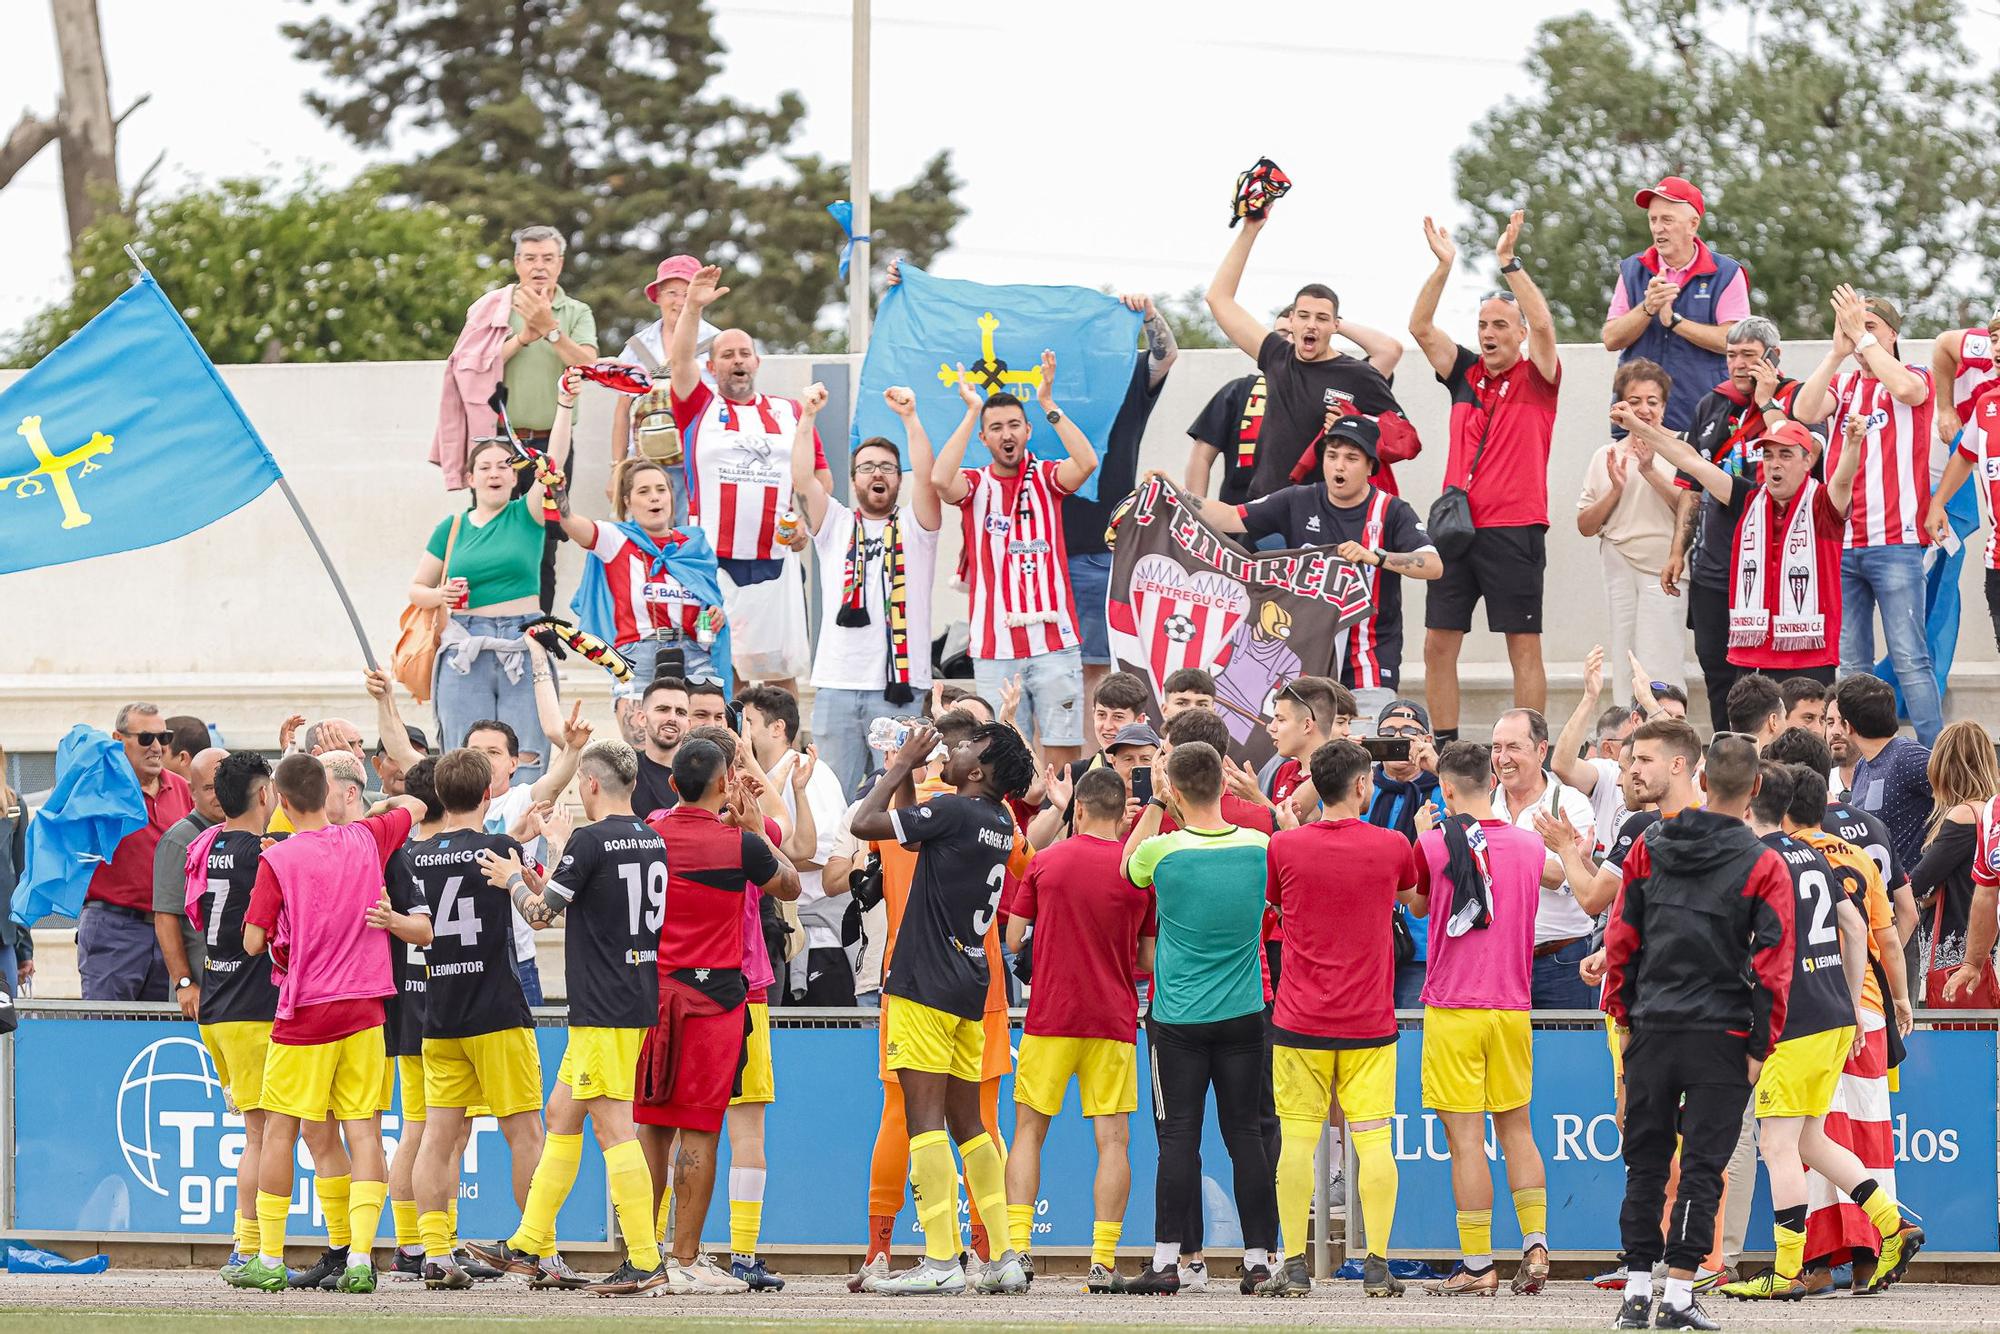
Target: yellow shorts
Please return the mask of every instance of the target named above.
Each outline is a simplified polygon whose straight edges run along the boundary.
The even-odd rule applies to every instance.
[[[949,1075],[972,1083],[981,1082],[984,1047],[984,1018],[967,1019],[900,996],[883,996],[887,1065],[890,1070],[911,1070]]]
[[[270,1044],[265,1057],[262,1102],[264,1110],[309,1121],[321,1121],[330,1114],[340,1121],[358,1121],[376,1117],[386,1059],[382,1027],[377,1025],[332,1043],[309,1045]]]
[[[217,1078],[229,1094],[239,1112],[257,1110],[263,1106],[262,1097],[267,1052],[271,1046],[270,1037],[272,1023],[268,1021],[237,1021],[200,1025],[201,1038],[213,1062]]]
[[[1614,1077],[1614,1088],[1623,1081],[1623,1054],[1619,1031],[1615,1018],[1608,1013],[1603,1016]]]
[[[540,1109],[542,1105],[542,1086],[539,1053],[532,1028],[510,1028],[479,1035],[456,1038],[424,1038],[424,1097],[428,1106],[469,1110],[483,1104],[498,1118]]]
[[[1356,1123],[1388,1119],[1395,1115],[1396,1043],[1392,1041],[1372,1048],[1314,1049],[1275,1044],[1272,1051],[1272,1071],[1275,1108],[1281,1120],[1325,1121],[1335,1094],[1347,1121]]]
[[[1134,1112],[1137,1106],[1136,1043],[1102,1038],[1023,1035],[1013,1089],[1016,1102],[1051,1118],[1060,1114],[1072,1075],[1077,1079],[1083,1116],[1093,1117]]]
[[[424,1091],[425,1071],[423,1057],[419,1055],[405,1055],[395,1058],[400,1073],[402,1094],[401,1099],[401,1117],[404,1124],[425,1122],[427,1116],[427,1104]]]
[[[775,1102],[775,1078],[770,1031],[768,1003],[748,1002],[750,1027],[745,1040],[744,1064],[741,1073],[741,1094],[731,1098],[729,1105],[768,1104]]]
[[[569,1030],[567,1042],[557,1076],[557,1082],[569,1088],[573,1100],[606,1099],[630,1103],[634,1097],[637,1060],[649,1028],[574,1027]]]
[[[1422,1049],[1422,1086],[1424,1106],[1438,1111],[1459,1113],[1504,1112],[1526,1105],[1531,1098],[1533,1054],[1530,1016],[1528,1011],[1487,1009],[1445,1009],[1425,1006]]]
[[[1754,1107],[1757,1118],[1816,1118],[1828,1114],[1856,1029],[1851,1025],[1779,1042],[1763,1066],[1755,1090]]]

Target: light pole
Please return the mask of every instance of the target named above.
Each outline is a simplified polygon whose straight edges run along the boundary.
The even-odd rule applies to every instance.
[[[853,251],[849,272],[849,348],[854,353],[866,351],[871,321],[870,309],[872,256],[870,247],[871,211],[868,163],[869,147],[871,0],[853,0],[852,21],[852,91],[851,172],[852,234],[860,239]]]

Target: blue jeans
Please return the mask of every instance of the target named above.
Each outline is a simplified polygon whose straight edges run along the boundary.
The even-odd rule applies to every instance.
[[[1839,672],[1842,677],[1871,671],[1875,660],[1874,615],[1879,608],[1888,650],[1909,717],[1922,744],[1932,746],[1942,726],[1941,703],[1926,632],[1927,603],[1923,547],[1905,544],[1851,549],[1843,552],[1841,597],[1843,606]]]
[[[526,960],[517,960],[514,965],[514,970],[519,981],[527,1004],[532,1007],[544,1005],[544,996],[539,973],[538,960],[533,958]]]
[[[490,719],[507,723],[515,732],[522,752],[533,752],[539,757],[533,764],[523,763],[517,771],[516,781],[531,781],[542,774],[549,758],[549,741],[541,729],[535,700],[532,663],[524,654],[520,659],[519,680],[510,680],[498,654],[486,650],[475,655],[463,673],[452,664],[453,652],[448,644],[440,649],[434,673],[434,703],[441,751],[463,746],[471,723]],[[516,640],[536,615],[474,616],[456,614],[451,618],[471,635]]]
[[[1077,647],[1018,659],[973,659],[974,677],[981,695],[998,711],[1003,683],[1019,674],[1022,684],[1022,716],[1016,720],[1024,727],[1031,718],[1039,746],[1076,748],[1083,744],[1083,716],[1084,710],[1081,654]]]
[[[1588,937],[1575,941],[1554,954],[1535,958],[1533,962],[1531,1002],[1535,1009],[1576,1010],[1593,1010],[1598,1008],[1597,990],[1583,982],[1578,971],[1579,963],[1592,952]]]
[[[664,636],[655,633],[618,649],[632,667],[632,679],[619,688],[619,693],[638,699],[657,674],[657,661],[663,649],[678,648],[683,656],[683,671],[679,674],[687,681],[721,681],[709,650],[692,637],[675,634]]]
[[[867,738],[870,725],[876,717],[913,717],[917,706],[892,706],[885,699],[881,689],[816,688],[811,718],[813,739],[822,763],[839,779],[844,798],[851,800],[859,783],[878,763],[870,753]]]
[[[1086,665],[1116,666],[1109,644],[1106,605],[1113,558],[1109,552],[1072,555],[1068,559],[1067,566],[1080,637],[1082,662]]]

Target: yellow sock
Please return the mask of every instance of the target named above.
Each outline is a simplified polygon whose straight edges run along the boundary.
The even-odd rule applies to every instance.
[[[1536,1188],[1523,1188],[1512,1191],[1512,1199],[1517,1217],[1519,1229],[1525,1238],[1532,1234],[1547,1234],[1547,1214],[1546,1187]]]
[[[453,1185],[454,1195],[445,1212],[449,1236],[450,1250],[454,1251],[460,1248],[461,1242],[459,1234],[459,1205],[456,1196],[456,1184]]]
[[[1381,1126],[1370,1130],[1349,1132],[1358,1161],[1357,1178],[1368,1252],[1377,1256],[1388,1253],[1398,1197],[1399,1175],[1393,1152],[1390,1126]],[[1518,1208],[1520,1195],[1517,1191],[1516,1198]]]
[[[648,1272],[661,1263],[660,1249],[650,1229],[651,1178],[641,1146],[635,1139],[609,1147],[604,1152],[608,1186],[630,1263]]]
[[[257,1254],[258,1249],[259,1227],[258,1221],[254,1213],[248,1216],[239,1212],[235,1217],[235,1249],[237,1253],[246,1256]],[[251,1203],[254,1210],[256,1203],[253,1199]]]
[[[1462,1255],[1470,1257],[1491,1257],[1491,1209],[1475,1211],[1457,1210],[1456,1219]]]
[[[1895,1200],[1878,1183],[1877,1188],[1869,1194],[1867,1201],[1861,1206],[1873,1224],[1885,1239],[1893,1235],[1902,1228],[1903,1221]]]
[[[373,1250],[379,1228],[380,1217],[386,1200],[386,1182],[363,1181],[353,1183],[349,1210],[352,1263],[362,1263],[367,1261]]]
[[[1776,1248],[1774,1267],[1776,1274],[1787,1279],[1798,1276],[1802,1268],[1806,1237],[1805,1231],[1792,1229],[1777,1224],[1774,1228]]]
[[[1021,1204],[1009,1203],[1006,1209],[1008,1220],[1008,1236],[1011,1246],[1018,1252],[1025,1253],[1031,1249],[1033,1222],[1036,1207],[1032,1204]]]
[[[554,1254],[556,1216],[573,1186],[579,1170],[582,1152],[581,1133],[572,1135],[546,1134],[542,1153],[534,1172],[519,1226],[508,1242],[512,1248],[537,1256]]]
[[[1005,1185],[1005,1148],[988,1134],[982,1133],[972,1140],[960,1145],[959,1152],[964,1164],[966,1183],[979,1219],[989,1238],[1005,1239],[1010,1234]]]
[[[274,1257],[282,1261],[291,1201],[289,1195],[276,1195],[260,1190],[257,1199],[257,1221],[259,1240],[259,1254],[266,1257]]]
[[[949,1136],[943,1131],[927,1131],[912,1136],[910,1142],[910,1177],[918,1218],[924,1234],[926,1258],[939,1261],[955,1259],[960,1251],[960,1233],[958,1223],[958,1179],[952,1157]]]
[[[1092,1262],[1110,1268],[1115,1264],[1115,1252],[1122,1234],[1122,1221],[1100,1221],[1093,1222],[1092,1237]]]
[[[350,1176],[328,1177],[317,1177],[316,1188],[321,1210],[324,1217],[329,1246],[337,1249],[348,1247],[351,1239],[349,1217],[352,1181]]]
[[[761,1230],[762,1200],[747,1200],[731,1199],[729,1203],[731,1254],[749,1257],[755,1256]]]
[[[419,1247],[421,1240],[418,1225],[419,1208],[414,1200],[399,1200],[391,1200],[391,1205],[397,1245],[401,1248]]]
[[[1313,1171],[1322,1122],[1316,1119],[1281,1119],[1281,1153],[1277,1169],[1276,1186],[1282,1245],[1285,1258],[1307,1254],[1308,1221],[1314,1186]]]
[[[424,1211],[419,1215],[418,1226],[422,1246],[427,1257],[441,1261],[449,1257],[454,1248],[449,1211]]]
[[[660,1207],[656,1219],[657,1236],[660,1244],[663,1248],[670,1244],[674,1196],[671,1185],[668,1185],[662,1194]]]

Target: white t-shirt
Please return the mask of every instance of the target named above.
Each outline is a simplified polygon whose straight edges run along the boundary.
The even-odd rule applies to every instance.
[[[828,899],[823,890],[821,869],[798,868],[802,891],[796,903],[801,923],[807,930],[807,948],[838,948],[841,944],[841,930],[849,899],[844,893]],[[832,854],[848,807],[838,778],[827,764],[816,765],[807,783],[806,795],[814,820],[818,840],[811,859],[823,867]],[[779,785],[788,811],[796,817],[796,794],[789,777],[800,756],[792,751],[773,770],[770,781]]]
[[[818,562],[823,607],[821,629],[811,680],[815,688],[881,691],[887,684],[889,637],[885,604],[887,580],[882,536],[887,520],[862,520],[862,556],[867,566],[863,581],[870,624],[857,628],[836,624],[856,512],[829,496],[827,512],[813,540]],[[939,533],[924,529],[906,504],[898,514],[898,527],[904,551],[907,623],[911,690],[921,694],[931,687],[931,600]]]
[[[1584,838],[1594,840],[1596,826],[1590,799],[1545,772],[1545,785],[1536,797],[1517,812],[1512,809],[1504,789],[1495,787],[1491,799],[1496,812],[1518,827],[1535,833],[1534,814],[1551,809],[1551,803]],[[1537,946],[1549,941],[1590,935],[1594,922],[1577,903],[1567,882],[1556,888],[1541,887],[1534,937]],[[1558,860],[1550,853],[1549,861]]]
[[[1594,857],[1601,859],[1614,841],[1619,827],[1629,813],[1619,783],[1619,766],[1615,761],[1594,756],[1583,761],[1597,772],[1597,778],[1590,794],[1596,834]]]
[[[506,834],[519,817],[533,805],[532,782],[518,782],[499,798],[489,801],[484,827],[488,833]],[[536,957],[535,932],[516,907],[512,919],[515,962],[523,962]],[[542,862],[544,840],[538,837],[523,844],[525,856],[533,862]]]

